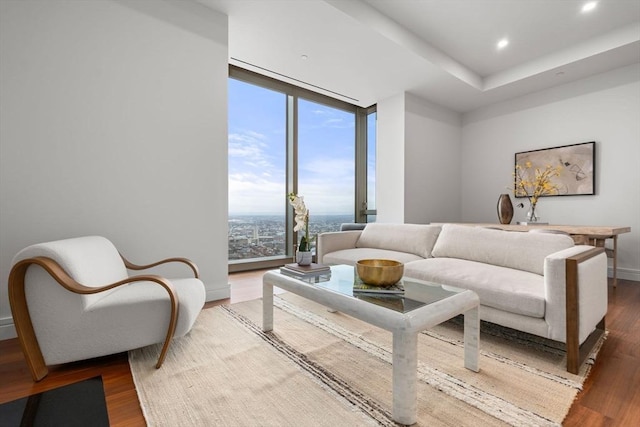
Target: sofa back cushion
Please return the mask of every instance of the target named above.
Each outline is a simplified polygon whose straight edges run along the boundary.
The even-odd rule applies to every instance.
[[[463,259],[527,271],[542,275],[544,274],[544,261],[547,256],[558,251],[574,246],[573,238],[565,235],[538,233],[503,231],[463,225],[444,224],[432,252],[434,257],[443,257]]]
[[[380,223],[369,223],[364,229],[356,244],[356,248],[370,248],[383,249],[414,254],[424,258],[430,258],[432,249],[437,239],[441,229],[440,226],[420,224],[402,224]]]

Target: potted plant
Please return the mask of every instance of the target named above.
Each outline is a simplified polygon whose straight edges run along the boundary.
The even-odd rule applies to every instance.
[[[290,204],[293,206],[295,213],[295,222],[294,231],[297,232],[303,230],[304,232],[296,252],[296,262],[300,265],[310,265],[312,261],[311,242],[309,234],[309,211],[306,207],[303,197],[290,192],[288,196]]]

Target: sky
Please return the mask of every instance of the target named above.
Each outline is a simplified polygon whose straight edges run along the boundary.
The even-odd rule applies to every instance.
[[[229,215],[283,214],[287,206],[286,193],[286,96],[287,95],[229,78]],[[355,114],[305,100],[300,98],[298,109],[299,130],[298,189],[312,215],[339,214],[352,214],[354,210],[355,164]]]

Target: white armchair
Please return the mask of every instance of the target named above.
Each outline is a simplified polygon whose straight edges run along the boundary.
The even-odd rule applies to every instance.
[[[197,265],[184,258],[171,258],[147,265],[138,266],[124,259],[110,241],[103,237],[89,236],[32,245],[22,250],[15,256],[9,278],[9,297],[16,330],[34,381],[38,381],[48,374],[47,366],[113,354],[157,343],[164,342],[156,367],[162,365],[172,337],[185,335],[191,329],[205,301],[204,284],[199,280]],[[140,270],[170,262],[185,263],[192,271],[194,278],[168,279],[155,275],[128,276],[127,269]]]

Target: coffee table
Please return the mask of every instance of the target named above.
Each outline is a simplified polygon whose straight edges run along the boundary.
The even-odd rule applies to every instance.
[[[282,274],[276,270],[265,273],[263,277],[263,331],[273,331],[273,287],[275,286],[321,304],[332,310],[339,311],[393,333],[392,356],[393,418],[398,423],[409,425],[417,421],[417,338],[420,331],[433,327],[460,314],[464,314],[464,366],[475,372],[479,371],[478,361],[479,349],[479,298],[474,292],[412,279],[403,278],[402,283],[405,289],[404,295],[389,296],[353,294],[353,284],[357,278],[354,267],[346,265],[331,266],[331,276],[329,280],[317,282],[297,279]]]

